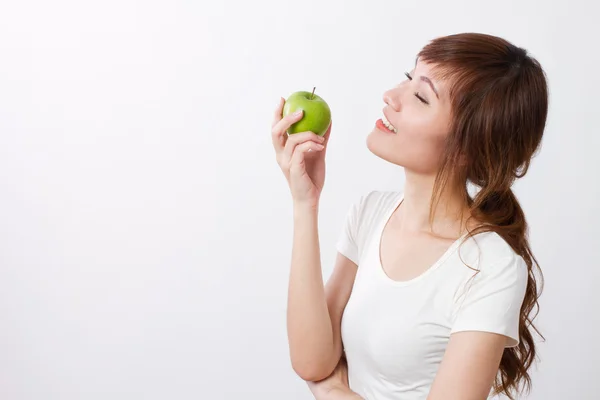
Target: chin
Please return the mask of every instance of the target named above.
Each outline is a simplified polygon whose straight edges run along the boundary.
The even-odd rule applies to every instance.
[[[390,139],[393,139],[390,134],[381,132],[375,128],[366,138],[366,143],[367,147],[371,153],[380,158],[393,164],[400,166],[404,166],[399,158],[399,155],[390,141]]]
[[[437,161],[442,154],[425,155],[417,149],[409,148],[406,141],[400,142],[392,135],[375,129],[366,137],[366,145],[370,152],[381,159],[390,163],[419,174],[428,175],[435,175],[436,171],[439,166]]]

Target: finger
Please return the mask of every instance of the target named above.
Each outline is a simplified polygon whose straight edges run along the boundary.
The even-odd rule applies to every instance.
[[[288,135],[286,133],[290,126],[296,122],[302,119],[303,115],[303,110],[298,110],[299,113],[293,113],[286,116],[282,118],[277,122],[275,124],[272,129],[272,138],[273,144],[277,152],[282,151],[288,139]]]
[[[273,128],[282,118],[282,114],[283,106],[285,102],[283,98],[279,96],[279,100],[273,114],[272,122],[271,127]]]
[[[286,135],[275,134],[277,133],[274,129],[277,124],[281,121],[283,108],[285,101],[282,97],[279,97],[279,101],[275,109],[273,114],[271,128],[273,145],[277,153],[281,151],[285,144],[286,139]]]
[[[332,126],[332,122],[331,120],[329,126],[323,136],[324,141],[323,144],[325,147],[325,151],[323,151],[322,156],[323,157],[325,157],[328,146],[328,144],[330,137]]]
[[[305,154],[310,151],[322,151],[324,148],[324,146],[315,142],[311,141],[307,141],[297,145],[294,150],[294,152],[290,161],[290,173],[299,172],[304,170],[305,166],[304,162],[305,158]]]
[[[332,126],[332,122],[331,120],[328,128],[324,135],[323,135],[325,145],[326,147],[329,140],[330,135]]]
[[[311,141],[322,145],[325,139],[319,136],[312,132],[308,131],[291,135],[288,139],[283,150],[283,155],[284,159],[289,160],[292,158],[295,147],[300,144],[309,141]]]

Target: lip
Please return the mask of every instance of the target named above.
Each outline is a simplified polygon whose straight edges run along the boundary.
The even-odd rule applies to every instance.
[[[382,119],[378,119],[375,124],[377,129],[384,133],[389,134],[395,135],[396,133],[388,129],[383,123]]]

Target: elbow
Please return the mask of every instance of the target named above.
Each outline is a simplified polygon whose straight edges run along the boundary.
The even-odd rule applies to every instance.
[[[333,371],[335,367],[329,365],[332,363],[326,362],[296,362],[292,361],[292,367],[295,372],[299,377],[305,381],[310,381],[314,382],[322,380],[330,376]]]

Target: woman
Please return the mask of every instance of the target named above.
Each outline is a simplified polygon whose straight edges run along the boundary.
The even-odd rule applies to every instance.
[[[416,65],[403,82],[385,92],[383,115],[367,138],[367,146],[374,155],[404,168],[406,179],[402,192],[373,191],[361,197],[351,208],[337,245],[338,254],[332,275],[323,286],[318,235],[319,199],[325,176],[325,153],[332,126],[322,138],[308,131],[287,137],[286,129],[303,116],[282,116],[282,98],[275,112],[272,135],[278,162],[289,184],[294,204],[294,232],[288,303],[288,335],[292,367],[308,383],[316,399],[486,400],[491,391],[513,397],[532,383],[528,371],[536,355],[532,322],[539,295],[533,268],[538,266],[528,244],[526,219],[510,185],[525,174],[543,136],[548,108],[547,82],[543,69],[525,50],[495,36],[468,33],[438,38],[430,43],[418,54]]]

